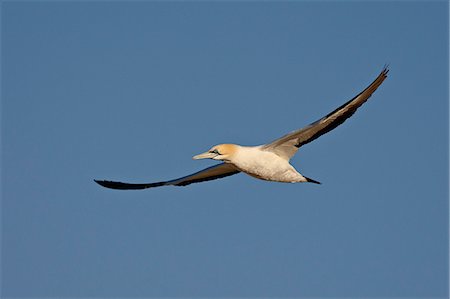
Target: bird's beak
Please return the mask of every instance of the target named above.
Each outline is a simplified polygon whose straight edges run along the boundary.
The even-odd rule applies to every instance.
[[[215,153],[206,152],[201,154],[200,154],[193,157],[193,159],[197,160],[198,159],[211,159],[217,156],[217,154]]]

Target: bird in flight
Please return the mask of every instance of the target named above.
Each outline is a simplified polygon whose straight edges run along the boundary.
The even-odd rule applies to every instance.
[[[267,144],[256,146],[243,146],[235,144],[222,144],[214,146],[206,152],[193,157],[193,159],[211,159],[223,162],[189,175],[173,180],[149,183],[127,183],[103,180],[93,180],[98,184],[107,188],[125,190],[133,190],[144,189],[162,186],[184,186],[195,183],[213,180],[233,175],[242,172],[259,179],[270,181],[292,183],[302,182],[321,183],[299,173],[289,162],[300,147],[314,140],[337,127],[354,114],[357,109],[365,103],[386,78],[389,70],[385,66],[376,79],[360,93],[344,104],[322,118],[305,127],[292,132]]]

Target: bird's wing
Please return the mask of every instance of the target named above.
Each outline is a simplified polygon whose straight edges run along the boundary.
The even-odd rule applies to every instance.
[[[221,178],[229,176],[236,174],[240,172],[234,165],[226,163],[222,163],[202,170],[193,174],[173,180],[160,182],[136,184],[102,180],[94,180],[95,182],[104,187],[112,189],[129,190],[134,190],[145,189],[155,187],[172,185],[175,186],[185,186],[194,183],[212,180]]]
[[[352,116],[359,107],[367,101],[372,94],[382,83],[386,78],[389,70],[386,66],[375,80],[364,90],[352,99],[324,117],[316,121],[305,127],[290,133],[268,144],[262,146],[263,149],[271,151],[288,160],[294,155],[301,146],[314,140],[324,134],[332,130],[341,124],[347,119]]]

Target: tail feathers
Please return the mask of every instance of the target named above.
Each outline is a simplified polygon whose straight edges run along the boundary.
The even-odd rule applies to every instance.
[[[321,184],[321,182],[314,180],[305,176],[303,177],[306,179],[306,183],[307,182],[318,184]]]

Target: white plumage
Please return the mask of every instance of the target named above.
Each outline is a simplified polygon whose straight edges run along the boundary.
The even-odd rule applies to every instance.
[[[242,146],[231,144],[223,144],[214,147],[206,153],[200,155],[194,156],[194,159],[198,159],[211,158],[217,160],[221,160],[233,165],[238,170],[256,178],[271,181],[284,182],[288,182],[292,183],[297,182],[305,182],[308,180],[297,172],[287,159],[278,155],[272,151],[266,150],[261,146]],[[213,157],[215,151],[219,154]]]
[[[300,182],[310,182],[320,184],[319,182],[302,175],[288,162],[299,148],[337,127],[354,114],[359,107],[366,102],[376,89],[380,86],[387,76],[389,70],[386,66],[376,79],[365,89],[355,97],[324,117],[303,128],[290,133],[268,144],[257,146],[244,146],[233,144],[222,144],[212,147],[209,151],[192,157],[196,159],[211,159],[224,162],[193,174],[173,180],[151,183],[135,184],[101,180],[95,180],[99,185],[113,189],[144,189],[154,187],[171,185],[178,186],[185,186],[193,183],[206,181],[221,178],[243,172],[251,176],[262,180],[293,183]]]

